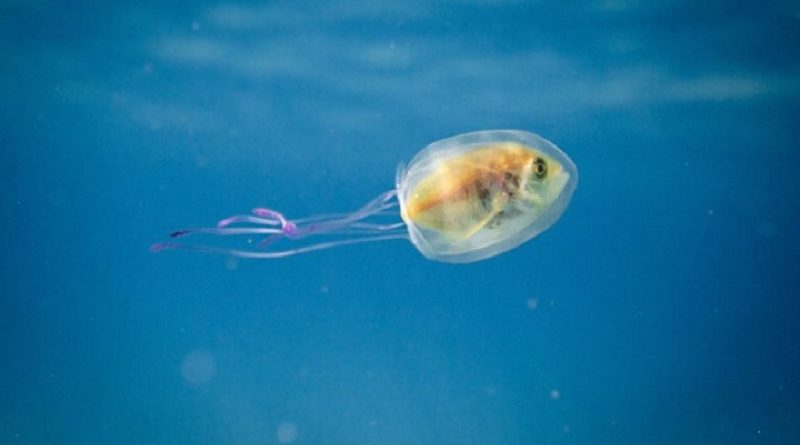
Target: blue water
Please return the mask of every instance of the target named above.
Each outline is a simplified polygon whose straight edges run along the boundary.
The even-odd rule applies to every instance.
[[[795,1],[650,1],[618,0],[571,2],[476,1],[188,2],[64,2],[19,0],[0,5],[0,223],[0,444],[800,444],[800,175],[800,8]],[[208,224],[259,205],[281,209],[291,217],[354,209],[393,185],[396,166],[432,141],[467,131],[519,127],[553,140],[576,161],[582,177],[571,206],[551,230],[509,253],[476,264],[452,265],[426,260],[405,240],[348,247],[274,261],[252,261],[174,251],[151,254],[147,248],[177,228]]]

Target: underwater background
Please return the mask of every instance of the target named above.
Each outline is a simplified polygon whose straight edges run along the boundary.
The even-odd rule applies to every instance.
[[[193,2],[4,0],[0,4],[0,224],[0,444],[800,444],[800,174],[800,4],[795,1],[590,0],[577,2],[454,0],[278,2],[200,1]],[[532,130],[560,146],[576,163],[582,177],[569,209],[549,231],[516,249],[486,261],[457,265],[428,261],[406,240],[350,246],[277,260],[243,260],[179,251],[152,253],[148,247],[178,228],[206,225],[260,205],[280,209],[290,217],[352,210],[394,185],[395,169],[429,143],[462,132],[497,128]]]

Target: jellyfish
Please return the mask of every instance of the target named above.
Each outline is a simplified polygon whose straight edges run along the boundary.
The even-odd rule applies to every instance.
[[[288,219],[281,212],[266,208],[254,208],[250,214],[235,215],[219,221],[216,226],[182,229],[169,234],[172,239],[182,239],[190,235],[246,236],[247,245],[242,248],[189,244],[175,241],[155,244],[150,250],[159,251],[174,249],[223,254],[245,258],[272,259],[352,244],[401,239],[408,240],[428,259],[452,263],[466,263],[486,259],[515,248],[546,230],[558,220],[568,205],[578,182],[577,168],[570,158],[553,143],[533,133],[517,130],[487,130],[462,134],[431,143],[417,154],[407,166],[401,163],[397,170],[395,188],[382,193],[354,212],[318,215],[299,219]]]

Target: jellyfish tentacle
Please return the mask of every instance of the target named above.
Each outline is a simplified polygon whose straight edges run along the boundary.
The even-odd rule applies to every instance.
[[[292,221],[299,226],[315,222],[333,220],[341,220],[353,214],[350,213],[333,213],[329,214],[323,214],[294,219]],[[375,217],[396,216],[398,212],[391,210],[399,205],[393,205],[365,216],[366,217],[374,216]]]
[[[331,231],[341,227],[345,227],[374,215],[379,212],[383,211],[396,205],[396,200],[393,204],[391,201],[395,198],[397,194],[395,190],[390,190],[381,194],[353,213],[345,215],[341,218],[320,221],[314,224],[308,224],[305,234],[314,233],[318,231]]]
[[[222,220],[217,223],[217,227],[220,228],[226,227],[232,224],[239,223],[249,223],[263,225],[267,225],[271,226],[280,225],[280,222],[275,220],[264,218],[260,218],[255,216],[245,215],[235,215]]]
[[[280,212],[271,209],[263,208],[256,208],[252,210],[253,214],[259,217],[272,219],[278,221],[281,226],[281,233],[289,237],[294,237],[298,235],[298,228],[296,224],[288,219]]]
[[[235,215],[219,221],[216,227],[184,229],[171,233],[172,239],[198,233],[216,235],[269,235],[258,243],[255,250],[244,250],[204,245],[191,245],[179,243],[160,243],[152,246],[150,250],[157,251],[175,249],[214,253],[220,253],[247,258],[277,258],[344,245],[394,239],[409,239],[403,222],[370,222],[368,218],[377,217],[384,218],[390,214],[397,215],[392,210],[399,206],[396,190],[390,190],[379,195],[354,212],[312,216],[291,221],[277,210],[266,208],[256,208],[251,210],[251,215]],[[282,239],[300,240],[314,235],[342,236],[342,239],[306,244],[293,249],[263,251]],[[238,223],[250,225],[237,227],[230,227]]]
[[[357,223],[351,224],[351,227],[356,228],[368,229],[371,230],[384,231],[396,229],[400,229],[405,227],[405,223],[402,222],[390,224],[383,224],[361,223]]]
[[[165,250],[185,250],[199,252],[223,254],[243,258],[265,259],[286,257],[298,254],[345,245],[387,240],[403,239],[407,239],[406,234],[394,234],[371,237],[359,238],[318,243],[298,248],[279,251],[271,251],[267,252],[233,249],[201,245],[197,246],[193,245],[187,245],[176,243],[159,243],[151,246],[151,251],[157,252]]]
[[[365,205],[355,213],[364,215],[358,219],[363,219],[372,216],[383,216],[396,215],[396,212],[390,211],[399,206],[399,202],[391,200],[397,195],[393,190],[382,194]],[[304,224],[313,222],[326,221],[349,219],[353,217],[354,213],[332,213],[330,214],[324,214],[295,219],[293,220],[298,226]]]
[[[353,236],[358,235],[393,234],[406,234],[405,225],[405,223],[385,224],[354,223],[340,229],[319,231],[308,230],[300,236],[300,235],[295,238],[313,234],[322,235],[349,235]],[[264,239],[257,244],[258,249],[263,249],[284,238],[290,238],[280,233],[274,234]],[[304,228],[300,226],[300,231]]]
[[[361,211],[365,211],[373,213],[377,211],[387,205],[392,206],[396,205],[397,201],[391,202],[397,195],[396,190],[392,189],[381,194],[377,197],[362,207]]]
[[[174,238],[182,237],[188,235],[201,233],[205,234],[222,235],[263,234],[272,234],[281,233],[280,229],[272,228],[257,228],[253,227],[231,228],[217,228],[207,227],[209,228],[200,227],[198,228],[192,228],[179,230],[171,233],[169,237]]]
[[[386,230],[366,229],[352,228],[347,228],[339,231],[333,232],[322,232],[317,235],[324,236],[328,235],[333,236],[357,236],[368,235],[372,236],[392,234],[403,234],[407,235],[407,230],[404,228],[402,229]]]
[[[310,220],[305,219],[306,224],[299,224],[287,219],[282,213],[271,209],[263,208],[259,208],[253,209],[253,214],[259,217],[273,219],[280,222],[282,230],[282,234],[289,238],[299,238],[321,232],[331,232],[348,226],[356,222],[367,218],[397,205],[396,201],[391,203],[392,199],[396,197],[396,190],[391,190],[381,194],[369,202],[360,209],[355,212],[348,214],[341,214],[341,216],[333,216],[329,219]],[[274,242],[277,238],[271,237],[261,243],[267,244]]]

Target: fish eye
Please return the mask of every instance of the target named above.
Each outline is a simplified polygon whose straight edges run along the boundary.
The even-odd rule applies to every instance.
[[[536,158],[535,162],[534,160],[533,170],[535,177],[540,180],[546,178],[547,174],[548,168],[547,164],[545,160],[541,158]]]

